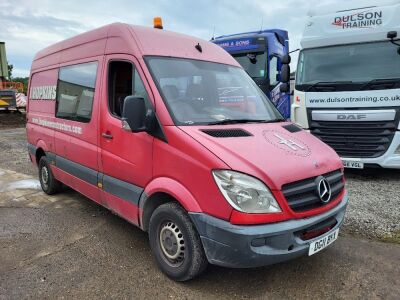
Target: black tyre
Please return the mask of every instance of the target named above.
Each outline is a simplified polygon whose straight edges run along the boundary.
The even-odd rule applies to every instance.
[[[203,272],[208,264],[199,235],[194,225],[191,221],[186,211],[178,203],[167,203],[158,207],[153,213],[150,220],[149,229],[149,239],[152,252],[160,269],[168,276],[172,279],[178,281],[186,281],[191,279]]]
[[[51,195],[56,193],[60,191],[62,186],[60,182],[56,179],[55,178],[52,172],[48,162],[46,156],[42,156],[39,161],[39,179],[41,186],[42,189],[46,194]]]

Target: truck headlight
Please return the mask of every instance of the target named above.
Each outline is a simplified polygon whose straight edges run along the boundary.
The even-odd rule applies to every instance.
[[[232,207],[239,211],[247,213],[272,213],[281,212],[281,208],[265,184],[256,178],[238,172],[227,170],[214,170],[212,173],[217,184],[221,192]]]

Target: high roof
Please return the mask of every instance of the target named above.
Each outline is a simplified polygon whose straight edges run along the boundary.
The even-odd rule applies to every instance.
[[[113,23],[65,40],[50,46],[38,52],[35,57],[32,66],[33,70],[81,59],[98,56],[106,54],[119,53],[131,54],[139,58],[146,55],[190,58],[194,59],[210,61],[234,65],[239,66],[237,62],[219,46],[204,40],[186,35],[169,31],[120,23]],[[202,52],[198,51],[195,47],[199,43],[202,48]]]
[[[330,14],[336,12],[342,12],[349,11],[362,8],[370,8],[380,6],[385,6],[399,4],[400,0],[378,0],[380,1],[374,0],[354,0],[350,1],[338,1],[334,3],[324,4],[324,3],[316,5],[316,6],[311,8],[306,15],[310,17],[320,15]]]
[[[284,40],[288,40],[288,33],[286,30],[278,29],[263,29],[265,30],[247,32],[239,33],[236,34],[222,35],[214,38],[214,40],[223,40],[240,38],[245,37],[260,36],[264,36],[268,34],[275,34],[275,33],[281,36]]]
[[[333,5],[325,5],[317,6],[309,11],[308,18],[300,43],[303,49],[336,45],[371,42],[376,41],[387,41],[387,32],[392,31],[400,31],[400,0],[383,0],[379,1],[373,0],[344,1]]]

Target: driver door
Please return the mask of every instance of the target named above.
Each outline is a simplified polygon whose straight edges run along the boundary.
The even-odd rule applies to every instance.
[[[148,87],[138,63],[134,57],[126,55],[109,55],[106,60],[107,69],[104,75],[105,89],[103,89],[103,96],[100,123],[101,171],[104,175],[102,181],[104,202],[108,207],[136,224],[138,220],[137,205],[143,189],[152,177],[152,167],[153,137],[144,132],[136,133],[126,131],[122,129],[121,119],[124,98],[131,95],[140,96],[151,102],[148,91]]]

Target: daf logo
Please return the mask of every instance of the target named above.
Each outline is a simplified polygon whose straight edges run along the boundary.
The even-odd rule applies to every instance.
[[[285,145],[291,149],[295,151],[300,150],[305,150],[305,148],[294,141],[290,139],[286,139],[275,133],[274,135],[279,139],[279,144]]]
[[[329,183],[326,178],[323,178],[319,180],[318,187],[317,189],[320,200],[324,203],[328,203],[330,201],[331,197],[331,188]]]
[[[359,120],[366,119],[367,117],[367,115],[365,114],[337,114],[337,120]]]

